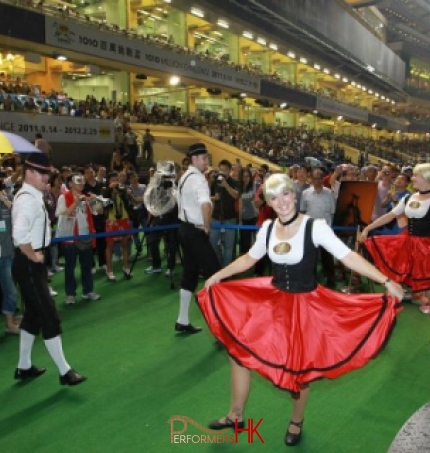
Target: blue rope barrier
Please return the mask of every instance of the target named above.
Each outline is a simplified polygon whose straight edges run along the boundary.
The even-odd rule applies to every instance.
[[[134,235],[142,232],[148,234],[153,232],[178,229],[181,224],[174,224],[170,225],[166,225],[149,227],[136,228],[112,232],[105,232],[74,236],[56,237],[52,239],[51,243],[57,243],[74,241],[79,240],[89,240],[104,237],[112,237]],[[211,228],[216,229],[223,229],[246,230],[256,231],[260,229],[260,226],[252,225],[224,224],[219,222],[215,222],[211,224]],[[352,227],[338,226],[334,226],[331,228],[335,231],[344,231],[355,232],[357,228],[353,226]]]

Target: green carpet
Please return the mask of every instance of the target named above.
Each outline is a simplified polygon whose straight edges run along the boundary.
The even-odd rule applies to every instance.
[[[95,277],[95,288],[103,297],[98,302],[80,301],[73,307],[65,307],[62,272],[54,277],[53,286],[60,291],[57,301],[64,327],[64,347],[69,364],[88,377],[87,382],[76,388],[64,388],[59,385],[56,368],[49,358],[40,337],[36,342],[33,354],[33,363],[48,367],[47,373],[35,381],[23,384],[15,382],[12,378],[18,355],[18,338],[14,336],[0,336],[0,451],[4,453],[139,452],[156,453],[189,451],[217,453],[296,451],[306,453],[384,453],[403,424],[413,413],[430,399],[428,388],[430,379],[429,317],[420,313],[414,305],[405,304],[388,346],[380,356],[364,368],[334,381],[319,381],[313,385],[307,412],[302,443],[291,450],[282,443],[290,411],[289,394],[276,389],[267,381],[255,375],[246,415],[256,420],[263,419],[258,431],[264,439],[264,445],[256,437],[253,444],[248,444],[246,434],[240,435],[238,444],[171,444],[168,419],[175,415],[187,416],[204,426],[211,420],[224,415],[228,409],[230,393],[228,361],[225,352],[217,349],[207,328],[200,334],[188,337],[175,335],[173,330],[178,308],[178,290],[172,291],[164,274],[145,276],[143,270],[148,264],[141,259],[135,270],[135,277],[130,281],[120,279],[115,283],[109,283],[101,273]],[[204,325],[198,306],[193,306],[191,314],[193,323]],[[189,425],[185,434],[204,434],[194,426]],[[183,426],[178,421],[175,430]]]

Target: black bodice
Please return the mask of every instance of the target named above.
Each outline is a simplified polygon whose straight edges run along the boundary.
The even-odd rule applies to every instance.
[[[424,217],[420,218],[414,218],[408,217],[408,230],[409,234],[414,236],[429,237],[430,235],[430,208]]]
[[[272,285],[281,290],[292,293],[303,293],[313,291],[317,286],[315,270],[317,255],[317,247],[313,244],[312,235],[313,219],[308,219],[305,229],[303,259],[298,263],[293,265],[273,263],[273,274]],[[267,243],[270,242],[268,237]]]

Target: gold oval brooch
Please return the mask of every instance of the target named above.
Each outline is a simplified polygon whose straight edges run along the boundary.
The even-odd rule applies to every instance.
[[[285,254],[289,253],[291,249],[291,245],[287,242],[281,242],[274,246],[273,251],[277,254]]]

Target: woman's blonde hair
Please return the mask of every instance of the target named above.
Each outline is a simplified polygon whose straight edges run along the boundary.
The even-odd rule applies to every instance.
[[[290,177],[284,174],[280,173],[275,173],[268,177],[265,181],[263,187],[263,193],[266,200],[267,200],[271,197],[273,197],[285,192],[291,192],[295,193],[294,183]]]
[[[426,181],[430,183],[430,163],[421,163],[423,164],[418,164],[414,167],[413,174],[420,173]]]

